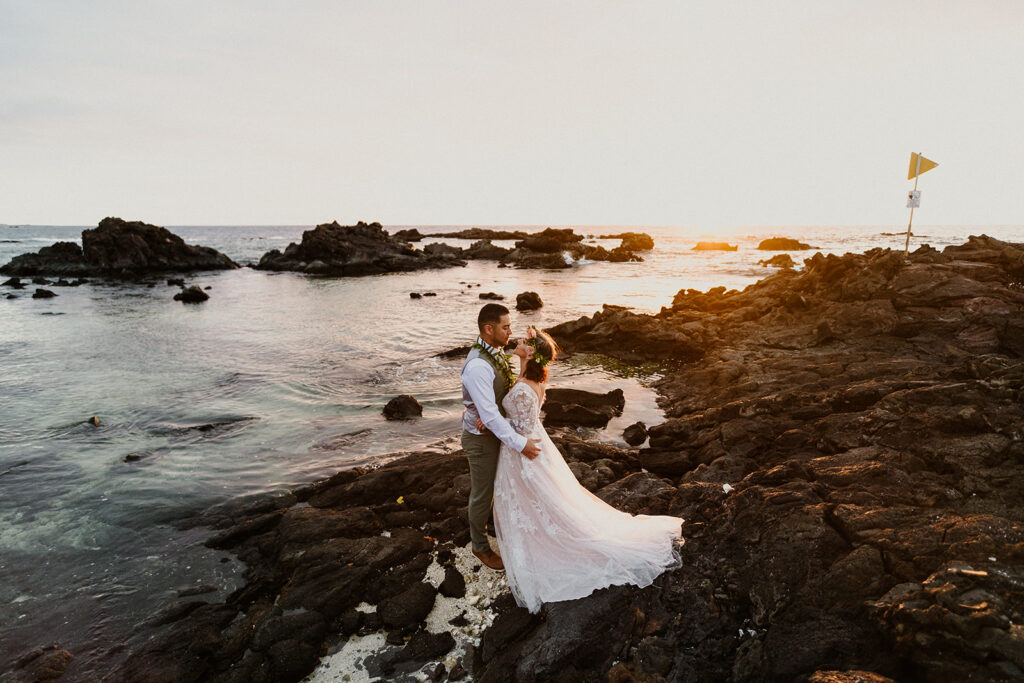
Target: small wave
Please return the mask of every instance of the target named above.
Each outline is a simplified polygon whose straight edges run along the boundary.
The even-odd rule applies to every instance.
[[[352,432],[346,433],[320,441],[312,445],[310,450],[321,451],[334,451],[350,445],[355,442],[363,439],[371,434],[373,430],[369,428],[365,428]]]
[[[210,422],[195,424],[165,423],[159,423],[150,428],[152,433],[167,435],[185,435],[197,433],[218,435],[225,432],[245,425],[261,418],[253,416],[227,416]]]

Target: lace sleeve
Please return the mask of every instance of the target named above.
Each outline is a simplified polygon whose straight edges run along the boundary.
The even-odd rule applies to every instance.
[[[532,389],[525,385],[516,385],[509,393],[503,402],[507,418],[515,431],[522,435],[529,436],[533,430],[539,412],[535,395]]]

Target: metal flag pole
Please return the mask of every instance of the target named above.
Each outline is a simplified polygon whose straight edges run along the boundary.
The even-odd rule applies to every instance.
[[[911,202],[910,212],[910,216],[907,230],[905,246],[904,259],[905,263],[909,261],[908,255],[909,251],[909,242],[911,234],[911,230],[914,210],[914,206]],[[917,153],[917,162],[915,174],[915,179],[914,192],[917,191],[921,168],[922,153]]]

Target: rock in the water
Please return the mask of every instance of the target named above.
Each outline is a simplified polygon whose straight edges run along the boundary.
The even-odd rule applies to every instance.
[[[774,256],[768,259],[761,260],[757,263],[766,267],[774,267],[786,269],[794,268],[795,263],[789,254],[782,253]]]
[[[410,395],[400,395],[390,400],[383,409],[383,414],[387,420],[393,420],[408,419],[421,416],[423,411],[422,404],[414,397]]]
[[[644,260],[623,245],[610,252],[601,247],[584,244],[582,235],[576,234],[572,229],[556,229],[548,228],[539,233],[535,233],[515,243],[515,249],[503,256],[500,263],[506,265],[514,265],[521,268],[535,268],[558,269],[571,267],[573,263],[581,259],[619,262]]]
[[[643,444],[646,440],[648,436],[646,425],[642,422],[636,422],[625,429],[623,433],[623,437],[627,444],[634,447]]]
[[[601,239],[616,238],[622,239],[621,248],[628,251],[646,251],[654,249],[655,245],[653,238],[646,233],[627,232],[615,235],[602,235]]]
[[[417,292],[410,292],[410,294],[409,295],[411,299],[420,299],[422,298],[422,294]]]
[[[523,239],[529,237],[529,233],[521,231],[507,231],[476,228],[471,228],[459,231],[444,233],[435,233],[424,235],[428,237],[435,237],[454,238],[472,240],[514,240]]]
[[[490,240],[485,239],[476,241],[468,248],[463,251],[463,258],[485,260],[498,260],[508,255],[512,250],[508,249],[492,244]]]
[[[572,389],[563,389],[553,388],[547,390],[545,403],[543,408],[545,413],[544,424],[550,426],[575,426],[604,427],[615,416],[621,414],[624,406],[624,396],[621,389],[616,389],[604,394]]]
[[[725,251],[736,251],[739,247],[736,245],[731,245],[725,242],[718,242],[700,241],[693,248],[693,250]]]
[[[204,290],[197,286],[192,286],[184,289],[174,295],[173,299],[185,303],[200,303],[210,299],[209,295]]]
[[[516,309],[520,311],[538,310],[544,305],[539,295],[535,292],[527,291],[518,294],[516,298]]]
[[[418,229],[414,228],[412,229],[407,229],[398,231],[393,234],[394,238],[407,242],[418,242],[422,240],[424,236],[420,233]]]
[[[174,286],[185,287],[185,280],[182,278],[171,278],[167,279],[167,286]]]
[[[429,245],[422,252],[411,248],[407,241],[388,234],[379,223],[360,222],[353,226],[341,226],[335,221],[304,232],[300,244],[292,243],[282,252],[275,250],[265,253],[255,268],[264,270],[310,272],[330,276],[357,276],[466,265],[460,256],[462,250],[444,245]],[[314,271],[308,270],[312,264]]]
[[[497,301],[504,300],[505,296],[492,292],[488,292],[479,294],[479,299],[484,300],[493,300]]]
[[[46,273],[65,275],[98,275],[121,278],[136,277],[153,273],[238,268],[237,264],[223,254],[209,247],[188,245],[178,236],[164,228],[136,221],[128,222],[118,218],[109,217],[102,220],[97,228],[82,231],[82,247],[74,243],[62,242],[40,249],[37,253],[17,256],[1,268],[0,272],[19,275]]]
[[[58,296],[53,291],[41,288],[37,288],[31,297],[34,299],[51,298]]]
[[[15,277],[9,279],[1,284],[5,286],[9,286],[15,289],[22,289],[27,286],[21,282],[20,278]]]
[[[761,250],[786,251],[795,250],[804,250],[817,248],[812,246],[791,238],[779,237],[765,239],[760,242],[757,248]]]

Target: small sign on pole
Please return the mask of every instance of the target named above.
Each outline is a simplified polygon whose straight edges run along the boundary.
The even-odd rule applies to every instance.
[[[914,179],[914,189],[909,191],[907,195],[907,206],[910,210],[910,216],[906,236],[904,256],[904,261],[908,262],[909,247],[914,209],[920,207],[920,192],[917,188],[920,175],[925,172],[937,167],[937,163],[924,157],[918,153],[912,153],[908,173],[908,179]]]

